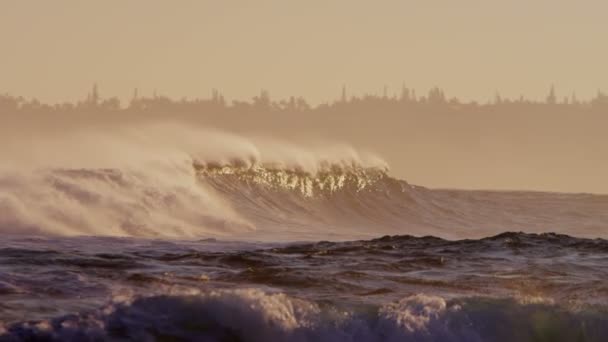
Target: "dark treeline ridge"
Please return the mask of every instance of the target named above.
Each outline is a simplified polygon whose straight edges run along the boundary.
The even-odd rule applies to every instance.
[[[339,110],[350,110],[357,111],[371,109],[389,111],[407,111],[428,109],[435,111],[450,112],[448,111],[502,110],[543,111],[547,110],[556,111],[560,110],[575,111],[608,112],[608,96],[599,90],[595,97],[587,101],[578,100],[575,94],[561,98],[557,97],[553,86],[544,101],[533,101],[522,97],[515,99],[503,98],[497,93],[494,99],[485,103],[472,102],[463,102],[456,98],[448,98],[442,89],[434,87],[426,95],[417,96],[415,90],[403,87],[399,95],[379,95],[347,96],[346,88],[343,88],[341,97],[335,101],[312,106],[302,97],[292,97],[280,100],[272,100],[268,91],[264,90],[249,101],[236,100],[228,102],[219,91],[213,90],[210,98],[184,99],[177,100],[161,95],[139,96],[136,88],[131,100],[125,105],[116,97],[102,98],[95,84],[85,99],[76,103],[45,104],[37,100],[6,94],[0,95],[0,113],[21,112],[60,112],[65,114],[71,112],[101,111],[124,112],[186,112],[190,113],[227,111],[242,112],[297,112]]]

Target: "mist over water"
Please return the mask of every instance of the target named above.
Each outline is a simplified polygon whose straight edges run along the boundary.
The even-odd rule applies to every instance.
[[[192,238],[220,237],[230,239],[279,241],[368,238],[386,234],[431,235],[448,238],[483,237],[507,231],[545,232],[550,231],[579,236],[604,237],[608,203],[607,196],[521,192],[433,190],[415,186],[391,176],[388,165],[379,157],[342,144],[320,148],[304,147],[264,138],[248,138],[215,130],[190,127],[176,123],[151,123],[142,125],[124,125],[111,131],[86,127],[59,135],[9,135],[0,149],[5,162],[0,172],[0,231],[13,234],[31,234]]]
[[[419,342],[608,341],[608,125],[607,60],[608,2],[502,1],[282,1],[89,1],[55,0],[51,1],[2,1],[0,10],[0,342],[124,342],[129,341],[276,342]]]
[[[607,252],[608,195],[428,189],[392,176],[389,166],[380,156],[340,143],[299,145],[257,135],[235,134],[181,123],[152,120],[115,126],[74,124],[63,131],[37,129],[15,132],[2,127],[0,198],[0,341],[41,340],[135,340],[282,341],[455,341],[570,340],[601,341],[606,333],[608,294],[605,284]]]
[[[313,177],[323,169],[357,169],[372,168],[385,170],[386,166],[382,160],[370,154],[362,154],[347,146],[330,147],[317,151],[265,139],[258,142],[218,131],[197,129],[175,124],[151,124],[134,127],[122,127],[111,132],[105,132],[88,128],[52,137],[42,135],[9,137],[1,148],[5,163],[0,172],[2,192],[0,206],[3,214],[0,219],[0,229],[6,233],[34,233],[68,235],[94,235],[186,238],[211,236],[231,236],[238,239],[239,234],[255,229],[255,222],[250,222],[236,211],[229,200],[197,174],[196,165],[248,169],[271,167],[275,170],[293,170]]]

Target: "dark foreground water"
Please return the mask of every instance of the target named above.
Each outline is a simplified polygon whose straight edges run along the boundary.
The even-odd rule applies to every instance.
[[[493,237],[477,240],[450,241],[432,237],[395,236],[363,241],[276,244],[229,242],[210,240],[187,242],[125,238],[55,238],[29,237],[3,238],[0,244],[0,341],[106,341],[501,341],[605,341],[608,337],[608,241],[600,239],[583,239],[553,234],[504,233]]]

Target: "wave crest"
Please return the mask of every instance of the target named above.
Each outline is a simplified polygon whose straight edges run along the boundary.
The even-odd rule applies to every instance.
[[[388,176],[386,164],[379,158],[342,145],[326,145],[321,148],[304,148],[278,142],[246,138],[211,130],[159,123],[105,131],[89,128],[59,136],[16,136],[0,146],[0,153],[4,162],[0,167],[0,232],[5,233],[193,238],[204,237],[271,240],[303,240],[368,238],[388,234],[434,235],[448,238],[481,237],[509,230],[522,230],[530,232],[553,231],[584,236],[605,236],[608,200],[606,196],[549,194],[544,193],[430,190]]]
[[[320,163],[316,171],[311,172],[299,167],[284,167],[274,164],[258,164],[248,165],[240,161],[229,164],[195,162],[194,167],[198,175],[207,181],[238,182],[262,186],[276,190],[296,191],[307,197],[313,197],[320,194],[331,194],[343,190],[350,190],[357,192],[369,189],[378,183],[389,178],[387,174],[388,169],[384,167],[366,167],[352,163]]]

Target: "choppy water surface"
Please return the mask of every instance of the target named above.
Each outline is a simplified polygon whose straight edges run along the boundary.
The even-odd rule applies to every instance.
[[[164,159],[109,168],[45,168],[0,174],[0,341],[452,341],[605,341],[608,334],[608,241],[608,195],[442,190],[427,189],[390,177],[385,167],[365,167],[355,160],[315,161],[314,167],[290,166],[245,158],[216,162],[204,161],[179,153],[179,162]]]
[[[1,240],[0,251],[0,340],[37,339],[157,340],[250,341],[284,340],[317,341],[393,341],[410,340],[507,341],[524,340],[603,341],[608,334],[608,241],[600,239],[583,239],[553,234],[507,233],[484,239],[451,241],[433,237],[387,236],[378,239],[346,242],[284,243],[279,244],[230,242],[210,240],[184,242],[125,238],[36,238],[14,237]]]

